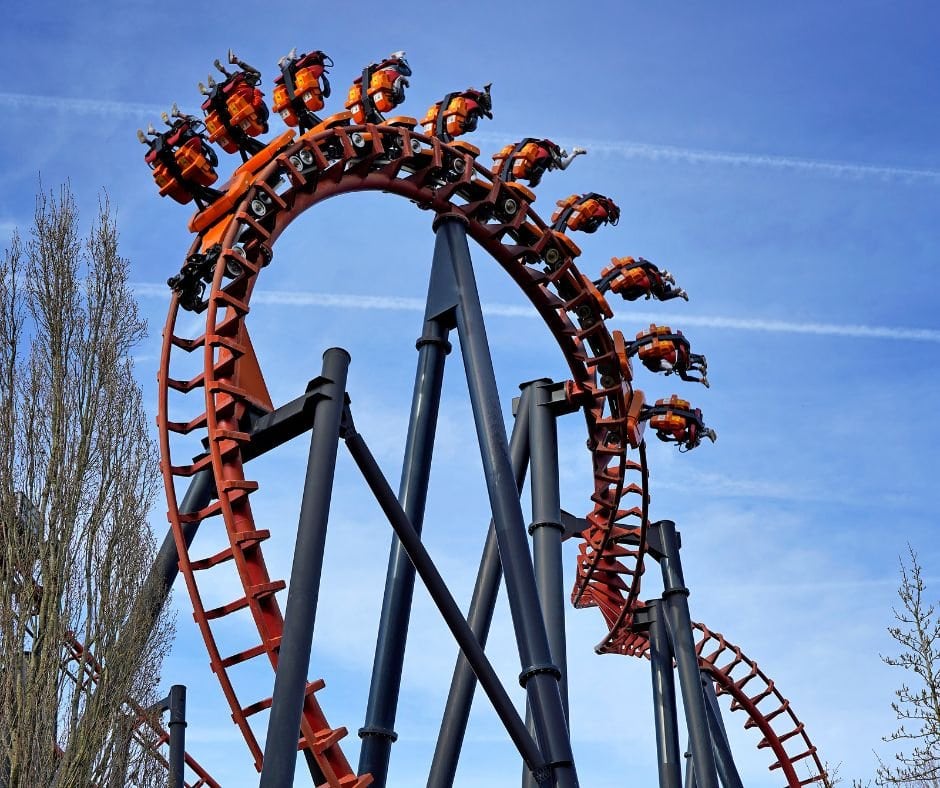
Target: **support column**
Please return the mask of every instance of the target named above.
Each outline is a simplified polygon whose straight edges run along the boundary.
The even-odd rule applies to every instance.
[[[372,773],[375,788],[384,788],[387,778],[391,746],[398,737],[394,730],[416,571],[397,537],[393,532],[365,721],[358,735],[363,739],[358,766],[358,774]],[[419,354],[398,499],[415,529],[420,535],[423,523],[434,440],[438,417],[445,358],[449,352],[448,329],[442,320],[426,316],[423,333],[417,344]],[[428,298],[428,312],[435,298],[433,278]]]
[[[566,719],[568,715],[567,664],[565,618],[565,601],[562,554],[562,540],[564,533],[561,517],[557,426],[555,416],[552,411],[551,380],[544,379],[529,385],[535,389],[534,397],[530,398],[530,433],[532,520],[528,530],[533,539],[534,571],[552,659],[560,671],[559,687]]]
[[[186,687],[182,685],[172,685],[170,691],[168,699],[169,713],[169,788],[183,788],[184,784],[185,752],[186,704]]]
[[[306,692],[307,674],[312,644],[339,436],[339,428],[345,402],[345,389],[350,356],[341,348],[330,348],[324,354],[322,375],[316,382],[322,395],[317,403],[286,608],[259,788],[290,788],[293,783],[302,712]]]
[[[438,218],[436,252],[450,260],[458,296],[457,327],[499,549],[522,668],[519,681],[526,689],[540,745],[558,788],[575,788],[578,784],[559,686],[560,672],[552,662],[520,505],[514,483],[505,430],[477,287],[462,219],[453,215]]]
[[[453,784],[471,707],[477,679],[462,651],[457,659],[427,782],[428,788],[450,788]],[[481,646],[485,647],[498,593],[502,573],[494,525],[491,519],[469,610],[468,624]],[[529,453],[529,413],[528,402],[531,396],[531,389],[524,389],[520,399],[510,441],[510,456],[517,489],[520,493],[524,482]]]
[[[565,620],[565,601],[561,544],[564,533],[561,517],[559,479],[557,426],[555,416],[551,409],[551,381],[546,378],[525,384],[524,391],[534,391],[529,400],[530,413],[531,483],[532,521],[528,529],[533,541],[533,562],[541,609],[544,617],[552,661],[560,671],[559,686],[566,722],[568,722],[567,666]],[[538,788],[531,773],[525,770],[523,774],[523,788]],[[527,705],[527,723],[534,732],[531,710]]]
[[[669,640],[662,600],[646,601],[645,607],[637,612],[637,619],[642,618],[648,626],[658,766],[659,788],[682,788],[682,758],[679,745],[677,712],[672,648]]]
[[[680,545],[674,521],[664,520],[650,525],[648,536],[650,552],[659,562],[663,578],[664,589],[662,603],[678,669],[681,692],[690,739],[689,744],[697,788],[718,788],[717,770],[712,749],[701,679],[692,631],[688,603],[689,589],[685,586],[679,554]]]
[[[713,683],[708,673],[702,670],[701,678],[704,694],[707,714],[719,779],[724,788],[743,788],[743,784],[734,762]]]

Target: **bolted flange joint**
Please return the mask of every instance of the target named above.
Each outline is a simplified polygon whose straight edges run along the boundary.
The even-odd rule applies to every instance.
[[[376,726],[366,726],[358,729],[358,736],[363,739],[367,737],[379,737],[387,739],[394,743],[398,738],[398,734],[393,730]]]
[[[561,680],[562,676],[560,669],[552,663],[545,663],[533,665],[521,672],[519,676],[519,682],[521,687],[525,688],[530,678],[539,674],[547,674],[551,675],[557,680]]]

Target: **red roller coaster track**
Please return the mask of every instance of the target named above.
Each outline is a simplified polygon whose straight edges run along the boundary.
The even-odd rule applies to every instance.
[[[159,374],[159,428],[163,475],[180,564],[213,670],[259,770],[263,755],[251,722],[252,715],[270,706],[271,697],[242,699],[229,669],[250,660],[266,658],[276,671],[283,619],[277,594],[286,584],[269,576],[261,547],[272,533],[257,527],[250,504],[260,485],[246,476],[244,457],[251,440],[244,421],[248,409],[273,410],[246,327],[251,295],[262,268],[271,260],[275,241],[301,213],[327,198],[353,191],[388,192],[402,196],[434,214],[458,214],[466,219],[468,235],[509,273],[551,330],[570,369],[567,398],[584,411],[594,475],[593,504],[580,545],[572,600],[576,607],[599,607],[609,630],[596,650],[643,657],[648,646],[644,636],[631,631],[644,563],[649,495],[644,446],[638,418],[644,400],[619,362],[617,344],[606,324],[613,312],[591,281],[574,264],[580,250],[569,238],[549,227],[534,211],[527,192],[498,178],[475,162],[475,149],[463,143],[446,143],[403,126],[364,124],[311,130],[297,138],[287,131],[235,171],[226,193],[190,222],[196,237],[189,254],[216,257],[215,272],[204,308],[205,330],[193,338],[178,333],[179,299],[173,296],[164,332]],[[747,713],[746,727],[757,727],[789,786],[828,781],[815,749],[786,701],[753,662],[719,636],[700,626],[699,663],[713,678],[720,694],[730,694],[733,708]],[[370,785],[370,775],[356,775],[339,746],[347,729],[330,725],[316,695],[325,684],[319,679],[308,682],[298,746],[311,752],[331,788]],[[221,654],[214,631],[217,621],[247,608],[259,633],[256,645],[233,654]],[[215,555],[194,557],[187,545],[183,526],[216,517],[223,520],[230,546]],[[243,586],[240,597],[207,610],[199,587],[219,565],[233,561]],[[205,470],[212,472],[218,498],[199,512],[181,513],[175,484]],[[192,378],[173,377],[174,359],[200,350],[204,369]],[[202,439],[208,451],[195,459],[180,459],[175,436]],[[183,414],[170,413],[169,391],[180,392],[190,409]],[[804,779],[797,777],[795,763],[809,764]]]

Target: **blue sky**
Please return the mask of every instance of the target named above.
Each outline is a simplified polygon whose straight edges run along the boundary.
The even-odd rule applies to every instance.
[[[671,270],[691,296],[689,304],[616,303],[613,324],[629,335],[655,320],[683,330],[709,361],[710,390],[638,372],[648,398],[682,392],[702,407],[719,443],[680,457],[672,447],[651,445],[652,515],[679,523],[693,615],[744,648],[788,696],[823,755],[850,776],[865,776],[894,724],[889,704],[901,677],[883,665],[900,554],[909,542],[918,550],[934,591],[940,588],[940,546],[935,538],[934,474],[940,458],[934,433],[940,330],[936,307],[940,157],[939,11],[934,3],[557,3],[515,8],[501,3],[305,4],[292,10],[248,4],[74,2],[67,6],[42,0],[6,8],[2,40],[0,231],[28,225],[39,176],[47,188],[69,179],[89,220],[101,188],[117,208],[122,241],[151,331],[137,361],[138,377],[155,414],[156,362],[168,296],[163,281],[177,271],[188,246],[188,209],[158,197],[133,132],[175,101],[188,111],[198,110],[197,84],[229,47],[262,71],[268,97],[277,59],[293,47],[332,54],[335,111],[362,65],[404,48],[415,73],[403,112],[418,117],[446,92],[492,81],[495,116],[470,140],[484,151],[481,160],[522,135],[545,136],[590,150],[565,173],[549,173],[538,188],[537,208],[546,217],[557,199],[582,190],[609,194],[623,209],[620,225],[581,238],[580,269],[595,275],[615,255],[642,255]],[[397,480],[423,297],[433,241],[429,216],[390,196],[351,195],[319,206],[285,234],[259,284],[250,327],[276,401],[299,395],[327,346],[340,343],[352,352],[350,391],[360,427],[392,481]],[[311,675],[328,679],[323,701],[331,722],[356,730],[361,723],[389,532],[343,457],[337,482],[324,582]],[[592,654],[604,628],[596,611],[569,613],[574,748],[584,786],[655,783],[648,671],[640,662]],[[449,362],[426,528],[428,546],[462,603],[469,595],[487,517],[459,357]],[[390,785],[422,785],[455,652],[425,594],[418,589]],[[182,592],[177,637],[163,680],[189,684],[191,751],[227,786],[252,785],[250,762],[210,671]],[[477,266],[504,405],[523,379],[565,375],[561,356],[508,278],[478,252]],[[267,558],[275,576],[288,573],[306,448],[301,441],[259,464],[258,519],[274,532]],[[485,702],[476,703],[458,786],[514,782],[519,769]],[[561,423],[563,505],[578,514],[587,511],[590,475],[581,419]],[[780,784],[737,713],[727,718],[745,784],[759,788]],[[510,686],[519,668],[503,599],[490,651]],[[266,667],[241,679],[265,695]],[[227,638],[251,646],[248,630],[234,623]],[[219,536],[205,529],[196,545],[209,553]],[[164,505],[157,505],[152,524],[162,534]],[[651,571],[648,596],[659,591]],[[355,761],[355,734],[346,750]]]

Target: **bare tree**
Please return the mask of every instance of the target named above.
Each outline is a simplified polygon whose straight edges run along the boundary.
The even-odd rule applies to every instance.
[[[885,663],[909,672],[910,676],[895,693],[896,699],[891,706],[901,725],[884,741],[900,743],[907,750],[896,753],[892,764],[880,763],[877,772],[877,784],[882,785],[900,785],[915,788],[940,788],[940,622],[936,614],[936,606],[925,599],[925,585],[916,553],[909,546],[909,563],[901,561],[901,581],[898,591],[901,606],[894,609],[895,624],[887,629],[900,648],[898,656],[881,656]]]
[[[80,239],[75,201],[67,185],[57,195],[38,196],[32,230],[26,240],[15,234],[0,264],[0,786],[156,786],[166,775],[146,753],[137,731],[138,713],[126,703],[131,697],[147,706],[153,699],[163,655],[173,631],[165,615],[129,622],[129,614],[142,589],[155,550],[147,519],[157,485],[156,458],[139,389],[133,377],[131,353],[146,332],[127,282],[128,263],[118,255],[116,225],[106,199],[86,239]]]

